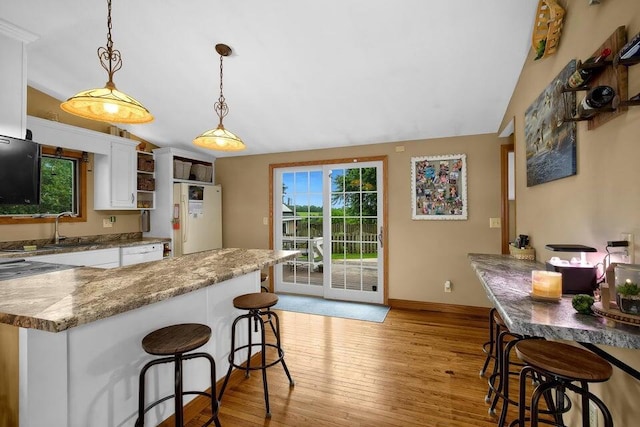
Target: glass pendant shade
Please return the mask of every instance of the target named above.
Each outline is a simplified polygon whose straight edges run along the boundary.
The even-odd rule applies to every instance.
[[[107,46],[98,48],[97,52],[101,65],[108,72],[108,80],[104,88],[97,88],[79,92],[60,105],[63,111],[88,119],[114,123],[137,124],[152,122],[154,118],[150,113],[139,101],[116,89],[113,79],[114,73],[122,68],[122,60],[120,52],[113,48],[111,11],[112,7],[112,0],[107,0],[108,9],[107,22]]]
[[[246,149],[245,145],[239,137],[224,128],[223,123],[223,119],[228,113],[229,109],[223,94],[223,57],[230,55],[232,51],[230,47],[224,44],[218,44],[214,47],[220,56],[220,95],[218,100],[214,105],[214,109],[219,119],[219,123],[216,129],[211,129],[201,134],[192,141],[194,145],[207,149],[222,151],[240,151]]]
[[[89,119],[114,123],[140,124],[150,122],[154,120],[153,115],[138,101],[126,94],[107,84],[107,87],[92,89],[80,92],[61,104],[61,108],[65,111],[75,115]]]
[[[216,129],[212,129],[205,132],[193,140],[193,144],[202,148],[223,151],[240,151],[245,149],[246,147],[242,140],[234,134],[226,129],[220,124]]]

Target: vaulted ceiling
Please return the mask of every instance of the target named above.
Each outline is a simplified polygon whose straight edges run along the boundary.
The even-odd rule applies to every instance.
[[[157,145],[194,149],[193,138],[218,124],[213,106],[219,95],[219,57],[213,46],[224,42],[234,50],[224,61],[224,94],[230,110],[224,126],[242,138],[248,150],[233,154],[215,152],[217,156],[256,154],[497,132],[528,52],[537,0],[324,0],[113,0],[112,25],[114,48],[121,51],[124,67],[113,76],[117,87],[142,102],[155,116],[154,123],[121,127]],[[99,64],[96,49],[107,44],[107,0],[24,0],[0,2],[0,19],[36,35],[38,39],[28,44],[28,84],[63,101],[79,91],[103,86],[108,76]]]

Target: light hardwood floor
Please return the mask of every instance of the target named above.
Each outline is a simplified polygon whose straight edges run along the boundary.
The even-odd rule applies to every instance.
[[[488,415],[488,405],[484,402],[487,380],[478,376],[484,357],[481,347],[488,334],[487,318],[425,311],[392,309],[383,323],[377,323],[279,311],[285,359],[296,383],[292,389],[280,365],[269,368],[268,372],[272,417],[266,419],[261,376],[257,370],[247,380],[240,374],[229,385],[221,402],[220,419],[223,426],[386,426],[395,427],[418,426],[496,426],[496,420]],[[187,427],[200,426],[209,416],[209,410],[193,405],[186,415]]]

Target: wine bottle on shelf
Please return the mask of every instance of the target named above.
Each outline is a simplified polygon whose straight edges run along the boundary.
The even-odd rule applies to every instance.
[[[609,48],[605,48],[599,55],[589,58],[568,78],[567,85],[570,88],[577,88],[586,85],[591,78],[597,73],[598,69],[595,65],[603,61],[611,54],[611,50]],[[589,68],[582,68],[586,66]]]
[[[590,118],[597,114],[597,110],[606,107],[612,103],[616,94],[614,89],[609,86],[597,86],[590,90],[577,107],[579,118]]]

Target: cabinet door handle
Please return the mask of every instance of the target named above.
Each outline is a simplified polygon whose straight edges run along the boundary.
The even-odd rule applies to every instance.
[[[131,193],[131,202],[133,205],[134,201],[134,193]]]

